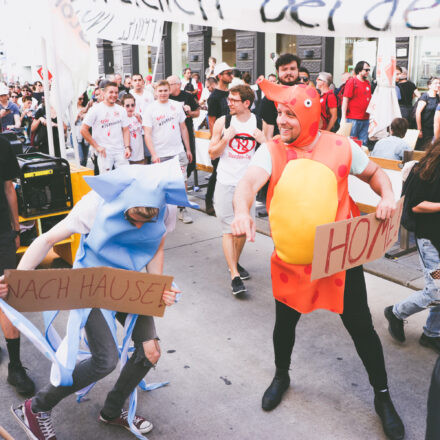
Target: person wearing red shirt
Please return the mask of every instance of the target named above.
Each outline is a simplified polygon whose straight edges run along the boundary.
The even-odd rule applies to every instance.
[[[347,122],[352,124],[350,136],[356,137],[361,140],[365,146],[368,140],[369,115],[366,111],[371,99],[371,85],[368,79],[370,70],[370,65],[364,61],[359,61],[355,67],[355,72],[356,76],[347,81],[344,92],[342,107],[342,115],[341,122]]]
[[[333,81],[332,74],[325,72],[320,72],[316,80],[316,85],[321,94],[320,102],[321,104],[321,119],[320,126],[321,130],[333,131],[332,130],[337,120],[337,99],[334,93],[334,91],[329,88]]]

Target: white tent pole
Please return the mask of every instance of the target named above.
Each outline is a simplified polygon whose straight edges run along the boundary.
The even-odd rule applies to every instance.
[[[71,132],[73,146],[75,158],[75,163],[76,161],[77,166],[80,166],[79,151],[79,146],[76,132],[77,128],[75,124],[74,107],[75,103],[74,105],[73,101],[69,107],[69,116],[70,120]]]
[[[55,49],[53,49],[54,71],[55,95],[57,111],[57,123],[59,142],[60,150],[60,154],[62,158],[66,158],[65,134],[64,129],[64,116],[61,110],[62,109],[60,92],[61,94],[60,85],[61,83],[59,74],[58,61]]]
[[[48,137],[49,153],[52,156],[54,156],[54,144],[51,114],[50,91],[48,75],[47,58],[47,51],[46,42],[44,38],[41,39],[42,55],[43,81],[44,98],[45,102],[46,116],[46,125]]]
[[[162,40],[157,48],[155,61],[153,73],[152,78],[152,83],[156,82],[155,81],[158,64],[162,44]]]

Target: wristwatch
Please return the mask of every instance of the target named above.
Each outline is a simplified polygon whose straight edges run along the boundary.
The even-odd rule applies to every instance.
[[[132,151],[131,146],[125,146],[125,149],[130,149],[128,150]]]
[[[15,237],[16,237],[20,235],[20,230],[13,230],[13,231],[15,235]]]

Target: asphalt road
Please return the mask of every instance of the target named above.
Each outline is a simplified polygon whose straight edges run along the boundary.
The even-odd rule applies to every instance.
[[[156,369],[146,377],[151,382],[170,380],[170,386],[147,393],[140,391],[138,399],[138,412],[153,422],[155,428],[147,437],[152,440],[205,439],[368,440],[385,438],[378,418],[373,409],[373,395],[365,372],[352,343],[338,316],[326,311],[318,311],[302,317],[297,329],[297,340],[292,360],[291,385],[281,405],[271,413],[264,413],[260,407],[262,394],[271,381],[274,370],[272,340],[274,305],[270,286],[269,257],[274,245],[269,237],[258,234],[256,243],[246,245],[241,262],[252,274],[252,279],[246,282],[248,293],[240,298],[233,297],[230,291],[230,280],[222,253],[220,227],[215,218],[194,211],[195,222],[190,225],[178,224],[177,229],[167,238],[165,273],[173,275],[184,293],[181,302],[167,310],[164,318],[156,320],[163,353]],[[404,345],[395,344],[388,334],[383,308],[405,297],[413,291],[384,279],[366,274],[369,301],[375,325],[383,343],[392,397],[405,423],[408,440],[420,440],[424,438],[427,392],[436,354],[417,344],[427,312],[413,316],[406,325],[407,341]],[[117,378],[116,371],[96,385],[86,402],[77,404],[73,396],[62,401],[52,412],[58,439],[80,440],[97,439],[125,439],[134,438],[127,430],[98,424],[97,417],[106,394]],[[22,400],[6,382],[7,363],[4,358],[0,366],[0,424],[16,439],[24,439],[25,435],[10,414],[9,406]],[[39,388],[48,381],[50,363],[25,338],[22,345],[23,360]],[[29,314],[31,320],[41,328],[43,319],[37,314]],[[62,327],[67,313],[62,313],[57,326]],[[4,354],[6,344],[1,340],[0,345]]]

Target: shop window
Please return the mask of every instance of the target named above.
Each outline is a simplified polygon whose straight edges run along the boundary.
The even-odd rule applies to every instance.
[[[297,54],[296,37],[295,35],[282,34],[277,34],[276,37],[276,51],[278,55],[281,55],[285,53],[288,53]]]
[[[363,38],[345,38],[345,60],[344,71],[348,72],[352,72],[357,62],[363,60],[369,63],[373,71],[376,64],[377,44],[377,38],[371,38],[367,39]]]
[[[231,29],[225,29],[222,33],[222,61],[226,63],[231,66],[236,66],[236,31]]]
[[[440,59],[439,38],[432,36],[415,37],[415,48],[413,69],[413,75],[411,75],[412,81],[420,88],[427,88],[427,81],[432,77],[440,77]]]

